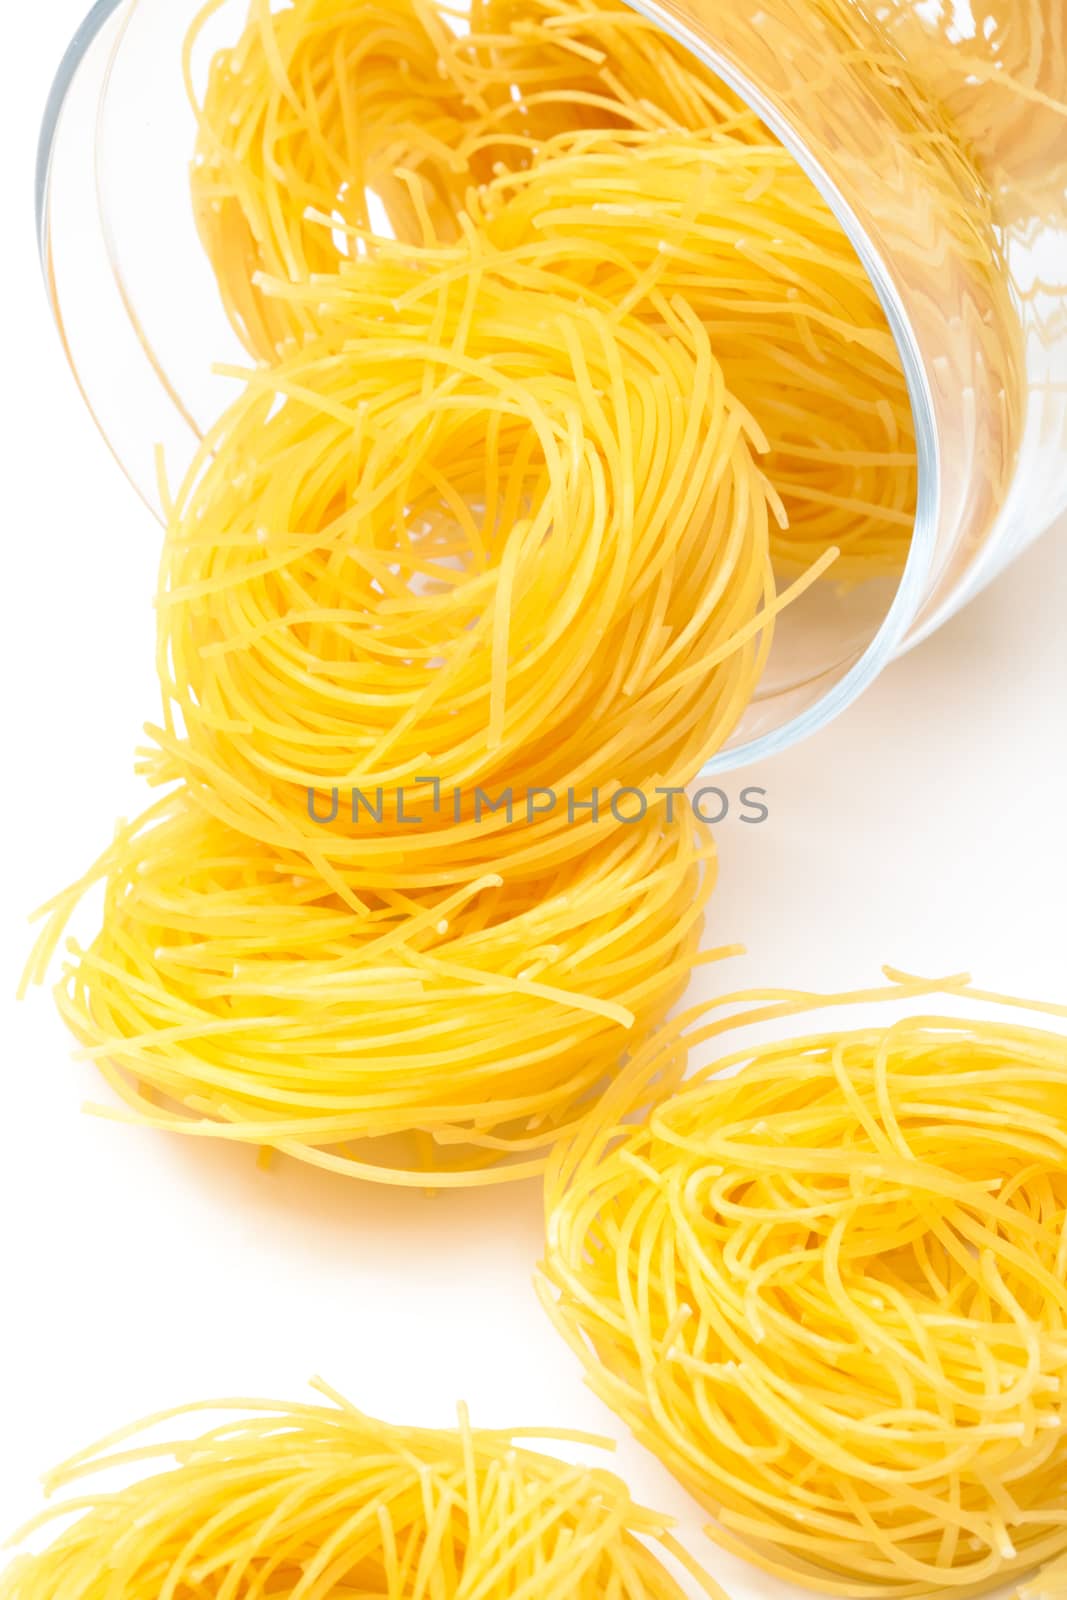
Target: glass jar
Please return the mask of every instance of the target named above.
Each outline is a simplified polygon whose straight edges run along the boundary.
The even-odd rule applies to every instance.
[[[969,600],[1067,507],[1067,9],[1058,0],[639,0],[638,8],[684,43],[755,109],[821,190],[850,239],[886,310],[908,383],[919,453],[918,503],[909,556],[900,579],[880,577],[846,587],[820,582],[782,616],[759,695],[709,772],[759,760],[822,726],[851,702],[896,654],[920,641]],[[224,313],[194,223],[187,178],[196,129],[183,78],[183,45],[197,6],[182,0],[99,0],[72,41],[56,79],[42,132],[37,191],[40,248],[55,316],[74,372],[104,436],[145,502],[162,518],[159,460],[173,481],[233,391],[214,363],[247,360]],[[247,0],[224,0],[201,34],[191,69],[197,78],[214,48],[238,37]]]

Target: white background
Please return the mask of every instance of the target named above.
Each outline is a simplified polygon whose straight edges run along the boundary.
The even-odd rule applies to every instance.
[[[82,871],[108,837],[114,819],[143,803],[130,767],[142,720],[155,714],[151,604],[159,533],[98,440],[63,361],[39,279],[32,226],[31,183],[36,126],[51,74],[83,8],[83,0],[20,7],[18,55],[8,60],[2,101],[3,197],[4,596],[2,636],[7,765],[4,780],[3,1092],[0,1197],[5,1307],[0,1324],[0,1522],[6,1528],[36,1507],[40,1472],[96,1435],[163,1404],[229,1393],[296,1397],[317,1371],[367,1409],[394,1419],[447,1424],[461,1396],[483,1424],[551,1422],[617,1432],[538,1310],[529,1283],[541,1242],[538,1186],[427,1201],[284,1167],[265,1176],[242,1154],[120,1128],[80,1114],[81,1102],[99,1095],[90,1068],[75,1061],[46,994],[18,1006],[12,997],[29,943],[26,913]],[[766,826],[721,829],[722,874],[708,939],[746,942],[751,953],[733,964],[730,987],[759,983],[840,987],[873,982],[885,960],[925,975],[970,969],[984,985],[1067,1001],[1067,753],[1067,528],[1051,534],[939,636],[892,668],[857,708],[805,746],[736,779],[766,786],[772,815]],[[639,1494],[682,1511],[695,1537],[700,1519],[659,1470],[630,1444],[618,1459]],[[736,1564],[712,1555],[712,1564],[739,1599],[771,1592]]]

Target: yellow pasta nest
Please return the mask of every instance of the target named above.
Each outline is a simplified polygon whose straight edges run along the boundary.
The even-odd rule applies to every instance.
[[[663,810],[665,788],[685,784],[734,729],[760,681],[776,614],[791,596],[774,590],[767,531],[778,504],[758,462],[764,439],[748,414],[729,394],[703,325],[679,302],[666,335],[567,293],[526,297],[504,271],[424,272],[390,261],[368,265],[345,290],[346,345],[323,341],[248,377],[243,394],[210,434],[174,505],[162,564],[159,666],[168,708],[152,776],[184,779],[220,818],[276,848],[303,850],[321,871],[345,868],[343,891],[470,881],[492,866],[531,878],[588,846],[593,805],[621,787],[639,790],[626,804]],[[374,828],[351,825],[353,788],[381,813]],[[340,811],[329,828],[313,818],[312,790],[321,812]]]
[[[450,270],[470,276],[481,264],[469,249],[471,229],[543,270],[541,281],[526,275],[527,294],[552,293],[551,273],[575,279],[607,308],[634,310],[656,329],[671,325],[670,301],[679,294],[704,323],[729,387],[752,412],[773,448],[765,467],[786,508],[788,527],[773,531],[772,551],[785,570],[800,570],[835,545],[837,581],[895,574],[906,560],[915,513],[917,470],[910,402],[901,365],[884,312],[852,246],[814,186],[780,144],[685,50],[625,6],[526,2],[474,8],[469,32],[455,33],[447,8],[395,5],[371,22],[362,7],[305,1],[273,17],[256,16],[235,51],[216,57],[200,116],[200,165],[194,169],[194,196],[207,248],[238,331],[254,351],[268,355],[320,329],[340,293],[328,278],[374,254],[389,234],[425,250],[460,241]],[[305,296],[272,292],[272,285],[310,284]],[[409,310],[401,294],[394,321]]]
[[[397,1427],[370,1419],[320,1385],[329,1401],[324,1405],[236,1401],[189,1407],[148,1419],[72,1459],[48,1478],[49,1489],[80,1487],[38,1523],[77,1513],[40,1553],[19,1556],[0,1577],[2,1600],[147,1600],[226,1596],[230,1600],[328,1600],[560,1600],[685,1600],[685,1593],[662,1559],[688,1572],[713,1599],[722,1593],[672,1538],[668,1520],[635,1504],[621,1480],[601,1469],[569,1464],[526,1447],[526,1439],[604,1447],[606,1441],[570,1434],[472,1430],[461,1407],[461,1427],[450,1432]],[[81,1487],[82,1480],[136,1465],[140,1473],[125,1488]],[[163,1428],[203,1417],[209,1431],[165,1443],[150,1442]]]
[[[62,1015],[135,1120],[157,1128],[269,1148],[336,1172],[386,1183],[438,1188],[521,1179],[542,1171],[548,1152],[679,998],[695,965],[715,874],[710,835],[690,818],[605,829],[580,858],[545,874],[535,886],[514,885],[490,870],[460,890],[382,894],[355,911],[297,858],[275,854],[202,813],[179,791],[118,837],[91,873],[55,902],[36,955],[39,978],[80,895],[102,877],[107,890],[101,930],[85,951],[76,946],[56,992]]]
[[[265,293],[315,323],[331,344],[346,338],[372,284],[392,316],[407,316],[414,297],[404,292],[405,269],[463,279],[491,271],[536,300],[566,284],[607,317],[639,318],[650,332],[671,331],[681,302],[702,324],[729,391],[757,421],[769,447],[761,462],[785,512],[770,528],[770,549],[780,571],[801,571],[835,547],[835,581],[893,574],[903,565],[911,535],[917,491],[917,461],[910,403],[895,344],[874,291],[847,238],[788,153],[772,142],[739,146],[730,136],[654,131],[562,135],[544,145],[528,170],[500,175],[471,195],[465,237],[453,245],[399,246],[356,229],[352,244],[371,252],[375,267],[359,257],[302,286],[260,277]],[[380,283],[391,272],[397,292],[387,303]]]
[[[416,0],[304,0],[280,10],[255,6],[239,41],[213,56],[203,97],[194,90],[193,55],[219,0],[213,0],[191,31],[186,53],[189,92],[200,123],[192,192],[199,230],[236,330],[254,353],[271,359],[286,341],[314,327],[314,319],[262,295],[254,279],[259,271],[295,282],[334,269],[347,253],[343,229],[362,226],[421,243],[457,237],[469,187],[488,180],[497,168],[524,165],[544,139],[581,126],[730,126],[738,139],[760,137],[760,124],[691,54],[619,0],[603,5],[587,0],[478,0],[467,10]],[[314,219],[324,214],[341,225],[337,235]]]
[[[1067,1040],[1011,1021],[1002,1010],[986,1022],[934,1015],[749,1047],[706,1068],[637,1126],[614,1125],[599,1115],[550,1173],[544,1299],[584,1363],[590,1384],[715,1515],[711,1537],[772,1573],[841,1597],[974,1594],[1067,1553]],[[861,996],[766,996],[748,1022],[886,994]],[[676,1069],[686,1041],[676,1033],[649,1047],[632,1074]],[[696,1031],[694,1044],[737,1024],[719,1019]],[[931,988],[909,981],[889,994],[915,1000]]]

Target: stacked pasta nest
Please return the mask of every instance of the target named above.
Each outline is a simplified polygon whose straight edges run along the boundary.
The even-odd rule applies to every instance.
[[[542,1169],[548,1156],[680,998],[700,950],[703,908],[715,878],[711,839],[682,799],[685,783],[729,739],[757,692],[780,612],[808,586],[899,571],[915,505],[915,451],[905,382],[881,307],[847,240],[815,189],[754,116],[678,45],[618,0],[478,4],[465,16],[419,1],[301,0],[276,12],[256,5],[241,39],[211,55],[204,94],[194,92],[219,7],[209,7],[189,38],[187,68],[200,122],[192,192],[203,241],[232,321],[254,364],[232,371],[236,396],[171,494],[159,592],[159,669],[164,709],[142,767],[168,796],[118,836],[83,882],[52,905],[34,969],[41,974],[83,888],[107,880],[102,932],[70,961],[60,989],[63,1014],[135,1117],[192,1134],[260,1145],[362,1177],[433,1186],[510,1180]]]
[[[1061,1037],[1003,1019],[973,1025],[938,1016],[746,1048],[687,1079],[691,1051],[738,1024],[875,996],[743,995],[670,1019],[701,953],[716,864],[710,835],[684,804],[684,784],[727,741],[757,694],[779,614],[807,587],[899,573],[915,511],[916,457],[904,377],[876,294],[824,201],[757,119],[673,40],[615,0],[479,0],[463,14],[417,0],[299,0],[277,11],[257,2],[241,38],[212,55],[202,96],[192,192],[205,249],[249,363],[232,371],[235,398],[168,499],[157,656],[163,708],[141,766],[163,793],[50,908],[29,975],[41,978],[83,893],[104,884],[103,924],[86,948],[71,943],[59,1007],[132,1119],[189,1135],[253,1145],[363,1180],[440,1189],[548,1175],[543,1300],[601,1396],[712,1512],[714,1538],[775,1574],[850,1599],[977,1592],[1048,1563],[1029,1600],[1063,1593],[1067,1523],[1067,1054]],[[613,1477],[527,1451],[521,1434],[400,1429],[368,1419],[330,1392],[327,1406],[254,1406],[177,1445],[112,1439],[58,1476],[167,1460],[126,1487],[72,1502],[80,1517],[0,1583],[5,1600],[326,1600],[681,1600],[680,1571],[715,1595],[717,1587]],[[193,93],[218,0],[190,35],[186,64]],[[898,978],[888,997],[914,1002],[940,987]]]

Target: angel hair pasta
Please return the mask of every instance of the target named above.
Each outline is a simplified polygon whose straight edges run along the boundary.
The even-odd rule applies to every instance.
[[[318,329],[331,303],[330,274],[377,251],[384,231],[426,248],[468,238],[471,222],[496,242],[525,246],[545,273],[555,269],[597,289],[606,304],[636,309],[659,328],[666,301],[680,294],[705,323],[729,387],[750,409],[773,446],[766,467],[790,519],[773,540],[774,555],[794,571],[837,546],[836,581],[896,573],[906,561],[916,506],[916,459],[910,403],[895,343],[871,283],[830,209],[790,155],[690,54],[624,5],[501,4],[473,9],[469,31],[455,33],[447,12],[428,5],[384,11],[373,25],[360,9],[305,1],[275,17],[255,16],[234,55],[216,57],[201,114],[201,153],[193,184],[201,228],[226,301],[245,341],[261,355]],[[312,285],[307,297],[270,293],[269,281]],[[478,270],[461,250],[453,271]]]
[[[731,126],[739,138],[759,136],[759,123],[691,54],[626,5],[577,0],[478,1],[460,10],[423,0],[302,0],[281,10],[254,6],[240,40],[212,55],[202,96],[195,87],[194,59],[220,1],[215,0],[197,20],[187,41],[187,81],[200,126],[192,182],[197,223],[235,328],[254,354],[273,358],[284,343],[314,327],[314,317],[261,295],[256,272],[296,282],[334,269],[349,253],[346,228],[367,228],[414,243],[457,238],[468,191],[502,166],[525,165],[540,141],[575,127]],[[322,215],[337,222],[340,232],[321,226]]]
[[[649,1046],[614,1099],[552,1166],[543,1293],[554,1319],[583,1360],[589,1383],[713,1513],[712,1538],[773,1574],[830,1594],[857,1597],[975,1594],[1067,1554],[1067,1038],[1013,1020],[1006,1001],[988,1021],[919,1013],[896,1022],[753,1045],[707,1066],[636,1126],[617,1123],[617,1114],[646,1071],[674,1072],[687,1044],[685,1025]],[[740,1016],[689,1019],[693,1046],[736,1026],[854,1001],[927,996],[938,987],[909,980],[869,995],[815,996],[765,992]]]
[[[616,828],[532,887],[510,884],[490,869],[458,890],[381,894],[356,912],[297,858],[285,858],[227,828],[176,793],[119,835],[91,874],[55,902],[30,975],[40,978],[77,899],[100,877],[107,883],[102,928],[86,950],[75,946],[57,992],[61,1013],[133,1120],[156,1128],[268,1148],[337,1172],[390,1184],[440,1188],[522,1179],[542,1171],[549,1150],[679,999],[698,960],[704,913],[716,876],[710,834],[686,816]]]
[[[770,647],[774,616],[792,597],[776,590],[768,553],[769,523],[780,509],[759,463],[765,440],[746,410],[730,396],[704,327],[680,301],[665,335],[568,292],[531,298],[490,262],[458,275],[380,261],[357,275],[345,301],[346,344],[318,343],[248,377],[241,396],[210,434],[173,506],[161,573],[159,666],[168,709],[151,775],[185,780],[221,819],[277,848],[303,850],[323,871],[344,867],[344,891],[474,880],[491,864],[528,878],[586,848],[612,790],[637,790],[628,807],[654,811],[724,743],[754,695]],[[353,788],[381,813],[374,828],[346,825]],[[337,801],[335,825],[325,828],[312,815],[309,790]]]
[[[468,236],[453,246],[396,248],[361,235],[378,257],[462,276],[486,267],[509,274],[534,299],[566,279],[607,315],[639,316],[654,328],[671,327],[674,301],[682,300],[701,322],[729,388],[756,420],[771,448],[761,464],[783,503],[786,521],[771,527],[771,551],[783,569],[802,570],[833,546],[841,552],[832,570],[835,579],[896,572],[904,562],[914,520],[917,468],[910,404],[895,344],[870,281],[838,225],[790,156],[775,142],[740,144],[732,137],[659,131],[567,134],[545,144],[529,168],[497,177],[470,198],[471,224],[480,231],[476,249]],[[374,273],[359,259],[299,291],[273,280],[272,296],[342,339]],[[407,315],[411,299],[400,293],[396,312]]]
[[[635,1504],[621,1480],[601,1468],[571,1464],[532,1449],[527,1441],[605,1448],[608,1442],[576,1433],[473,1430],[462,1407],[458,1429],[437,1431],[394,1426],[366,1417],[321,1384],[325,1404],[235,1400],[178,1409],[124,1430],[69,1461],[48,1477],[47,1488],[69,1493],[30,1530],[75,1513],[42,1550],[17,1557],[0,1577],[2,1600],[151,1600],[212,1595],[247,1600],[267,1594],[305,1600],[363,1596],[391,1600],[682,1600],[686,1595],[673,1572],[687,1572],[713,1600],[723,1600],[721,1589],[689,1558],[670,1532],[669,1520]],[[126,1486],[95,1484],[94,1479],[119,1473]]]

